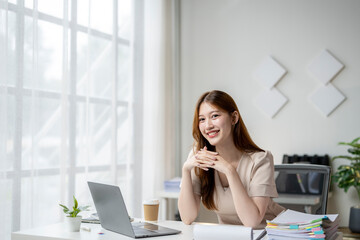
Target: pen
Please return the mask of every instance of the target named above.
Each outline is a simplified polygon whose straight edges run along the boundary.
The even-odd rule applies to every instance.
[[[91,228],[90,227],[86,227],[85,226],[81,227],[82,230],[90,232],[91,230]]]

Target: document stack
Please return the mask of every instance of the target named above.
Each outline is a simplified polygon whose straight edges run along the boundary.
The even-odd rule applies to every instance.
[[[334,240],[339,237],[337,233],[339,222],[338,214],[334,214],[318,215],[308,214],[291,210],[287,210],[281,214],[271,221],[267,221],[266,229],[269,240],[276,240],[291,239],[297,240],[310,239],[314,239],[321,240],[319,239]]]
[[[164,181],[164,190],[167,192],[178,192],[180,191],[180,187],[181,179],[180,177],[175,177],[177,178],[172,178],[174,179]]]
[[[250,227],[241,226],[237,225],[230,225],[222,224],[196,223],[193,229],[193,240],[211,240],[228,239],[251,240],[261,240],[266,233],[264,229],[260,230],[254,230]]]

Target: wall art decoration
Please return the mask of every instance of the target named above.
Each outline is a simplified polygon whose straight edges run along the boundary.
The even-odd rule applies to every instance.
[[[326,116],[329,116],[346,98],[331,82],[339,73],[345,66],[333,56],[329,51],[325,49],[314,59],[308,67],[309,72],[314,78],[322,83],[321,87],[315,90],[315,91],[310,97],[310,101],[314,104],[316,108]]]
[[[270,56],[264,57],[264,59],[255,70],[253,74],[253,78],[260,82],[262,86],[266,88],[260,95],[255,98],[255,104],[267,115],[271,118],[273,118],[287,102],[288,100],[280,91],[275,88],[275,86],[287,72],[285,68],[284,68],[276,61]]]

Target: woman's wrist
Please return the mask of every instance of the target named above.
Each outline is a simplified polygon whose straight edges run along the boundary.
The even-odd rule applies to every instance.
[[[233,166],[229,164],[229,165],[226,169],[225,176],[226,174],[227,178],[231,177],[236,173],[237,175],[236,170]]]
[[[190,173],[192,168],[189,168],[185,163],[182,169],[182,172],[183,174]]]

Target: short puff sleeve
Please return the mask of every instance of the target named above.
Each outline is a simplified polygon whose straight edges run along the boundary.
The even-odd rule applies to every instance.
[[[249,187],[249,193],[248,191],[250,197],[261,197],[259,196],[267,197],[271,197],[273,198],[278,196],[274,179],[274,166],[273,157],[270,151],[263,152],[257,152],[252,154],[251,157],[253,161],[253,167],[251,173],[251,177]]]

